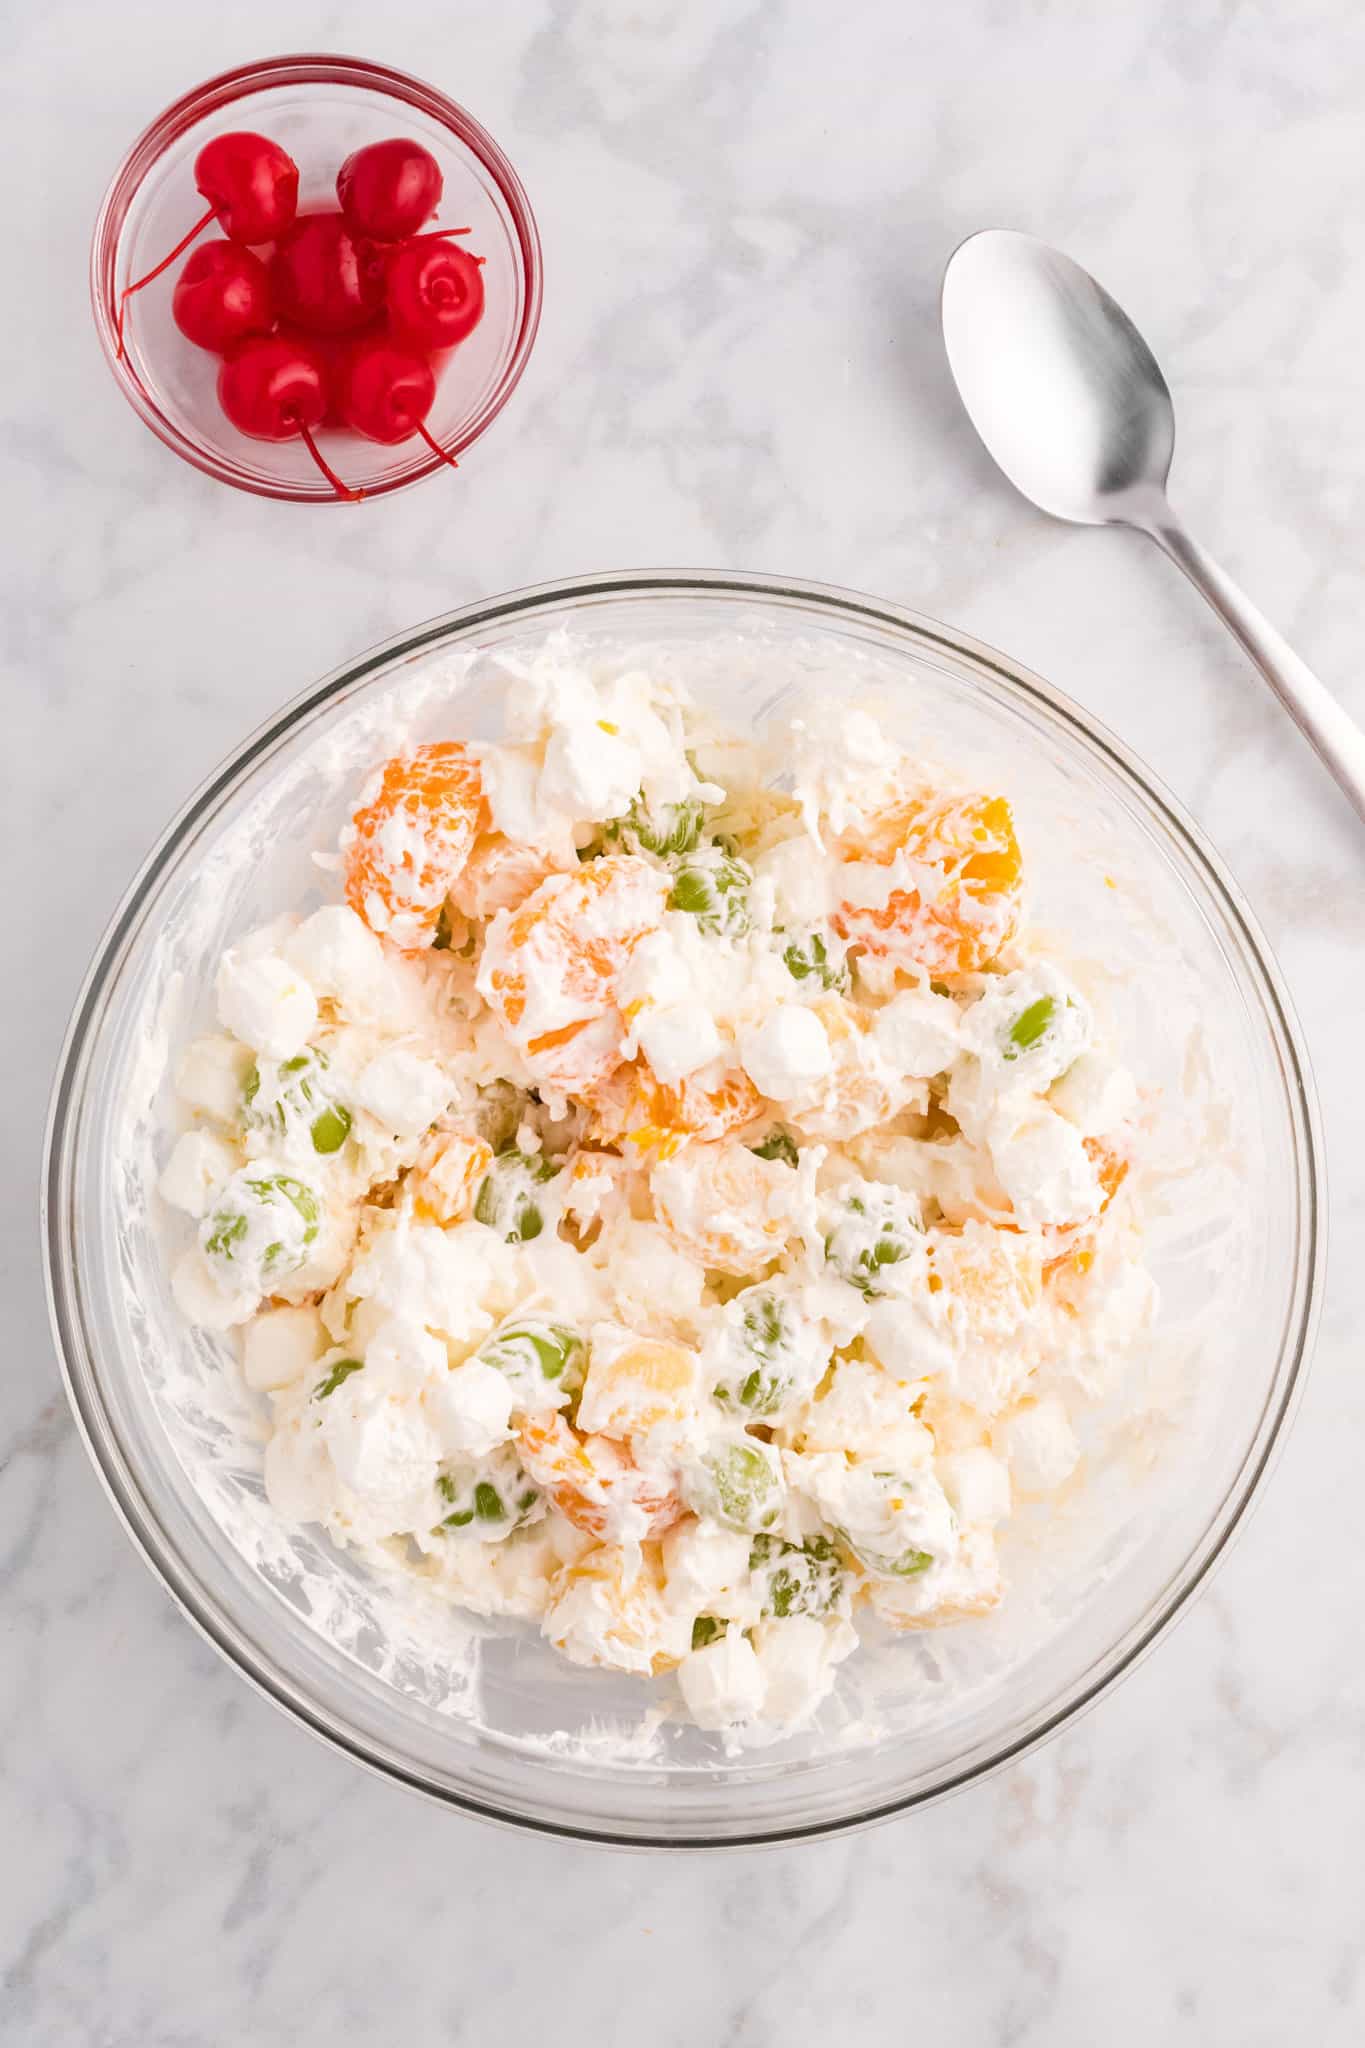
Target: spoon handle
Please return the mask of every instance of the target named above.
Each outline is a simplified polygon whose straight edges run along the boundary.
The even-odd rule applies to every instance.
[[[1365,732],[1336,700],[1280,634],[1181,525],[1164,501],[1160,513],[1141,523],[1144,529],[1183,571],[1249,655],[1287,711],[1327,765],[1361,817],[1365,820]]]

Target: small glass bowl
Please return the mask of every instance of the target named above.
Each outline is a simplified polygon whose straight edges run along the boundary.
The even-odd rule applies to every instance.
[[[284,147],[300,166],[300,208],[335,204],[335,177],[344,159],[358,147],[401,133],[423,144],[441,165],[445,189],[434,227],[471,228],[462,244],[485,260],[486,312],[476,329],[446,361],[426,427],[448,455],[459,456],[476,441],[502,409],[526,366],[538,326],[542,283],[540,242],[528,199],[512,166],[489,134],[461,107],[417,78],[354,58],[299,54],[243,66],[195,88],[149,125],[124,158],[102,203],[91,248],[91,290],[97,332],[115,378],[142,420],[177,454],[219,480],[263,496],[312,505],[342,502],[314,466],[301,439],[272,443],[244,437],[221,413],[216,396],[218,359],[181,336],[169,312],[179,262],[127,303],[122,355],[117,332],[118,297],[123,285],[155,266],[204,209],[193,179],[194,158],[210,138],[237,127],[264,133]],[[389,447],[329,428],[323,451],[348,484],[373,497],[396,491],[445,467],[420,438]]]

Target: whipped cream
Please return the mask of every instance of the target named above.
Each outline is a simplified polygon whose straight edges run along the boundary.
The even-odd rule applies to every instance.
[[[391,818],[342,836],[337,902],[242,935],[224,954],[215,986],[219,1027],[184,1048],[175,1078],[185,1120],[158,1184],[186,1225],[173,1291],[191,1322],[237,1335],[244,1386],[268,1411],[265,1487],[276,1514],[427,1581],[442,1601],[537,1628],[571,1663],[675,1681],[678,1710],[729,1745],[810,1722],[865,1633],[967,1625],[1006,1598],[996,1539],[1018,1510],[1076,1484],[1085,1404],[1103,1396],[1152,1307],[1126,1175],[1141,1146],[1142,1097],[1104,1040],[1091,999],[1028,932],[1017,853],[998,798],[949,789],[856,707],[797,721],[771,750],[703,731],[683,691],[634,668],[597,678],[559,649],[525,666],[506,743],[460,747],[462,778],[443,791],[396,759],[355,793],[373,808],[406,789]],[[427,903],[420,871],[463,801],[467,867]],[[972,866],[988,833],[995,865]]]

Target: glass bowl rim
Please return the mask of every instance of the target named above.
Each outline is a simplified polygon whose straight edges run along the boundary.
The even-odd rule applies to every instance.
[[[889,601],[807,579],[702,569],[602,572],[519,588],[456,609],[393,636],[333,670],[256,728],[188,798],[149,851],[108,922],[77,995],[57,1066],[48,1113],[40,1209],[50,1326],[68,1401],[89,1459],[142,1560],[197,1630],[256,1691],[323,1742],[382,1777],[475,1818],[538,1834],[619,1848],[742,1849],[842,1835],[931,1805],[1023,1758],[1093,1706],[1141,1661],[1189,1607],[1248,1515],[1281,1448],[1300,1398],[1321,1311],[1327,1228],[1325,1149],[1316,1092],[1303,1034],[1274,955],[1239,888],[1200,827],[1153,773],[1097,719],[1034,673],[973,636]],[[108,989],[141,927],[148,903],[190,833],[265,755],[307,717],[358,682],[459,635],[592,599],[709,596],[796,603],[820,617],[869,621],[915,643],[936,647],[985,669],[1069,727],[1166,826],[1237,931],[1286,1064],[1286,1106],[1302,1188],[1299,1253],[1284,1344],[1258,1422],[1241,1464],[1195,1546],[1150,1608],[1028,1725],[940,1782],[831,1819],[755,1827],[741,1834],[673,1838],[658,1829],[549,1820],[434,1781],[306,1694],[292,1674],[255,1652],[230,1610],[178,1558],[108,1417],[95,1350],[84,1338],[73,1244],[71,1169],[77,1149],[84,1068],[98,1035]]]
[[[95,327],[107,364],[126,400],[162,443],[201,472],[253,495],[289,503],[324,506],[348,502],[333,495],[236,474],[156,403],[118,348],[115,262],[122,229],[142,184],[163,153],[205,115],[234,106],[252,93],[277,86],[333,83],[365,88],[419,109],[443,126],[479,160],[497,187],[515,229],[524,290],[522,316],[506,363],[489,395],[464,431],[440,443],[446,454],[456,458],[479,440],[505,406],[526,368],[538,330],[543,301],[543,259],[538,229],[528,196],[514,167],[491,133],[465,108],[416,76],[384,65],[338,53],[297,53],[254,61],[214,75],[183,94],[143,129],[116,168],[101,201],[92,236],[88,285]],[[412,469],[365,488],[367,501],[410,488],[446,466],[435,453],[420,459]]]

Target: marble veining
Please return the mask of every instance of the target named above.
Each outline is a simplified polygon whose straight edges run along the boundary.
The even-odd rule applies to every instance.
[[[1365,2029],[1360,1841],[1365,1833],[1365,1701],[1359,1655],[1365,1410],[1354,1250],[1365,1224],[1365,1097],[1357,1081],[1365,979],[1365,840],[1333,787],[1195,598],[1139,538],[1049,525],[998,482],[954,405],[933,322],[940,265],[962,234],[990,222],[1037,231],[1097,271],[1152,339],[1178,400],[1175,503],[1313,664],[1365,716],[1356,634],[1365,608],[1365,448],[1359,400],[1365,253],[1357,228],[1365,21],[1348,0],[1133,0],[1118,8],[979,0],[933,9],[863,0],[526,0],[494,10],[463,0],[177,8],[165,0],[51,0],[4,14],[2,98],[15,205],[5,220],[12,296],[0,339],[0,636],[5,676],[8,996],[3,1131],[4,1388],[0,1452],[0,2039],[25,2048],[218,2048],[225,2043],[689,2042],[766,2048],[936,2040],[1028,2048],[1348,2044]],[[1036,1756],[942,1808],[851,1841],[731,1859],[633,1859],[477,1828],[370,1779],[271,1712],[192,1633],[138,1562],[95,1483],[60,1396],[41,1298],[34,1209],[43,1101],[73,994],[112,904],[165,818],[243,732],[304,683],[401,625],[502,588],[595,568],[669,563],[786,571],[860,586],[952,619],[1036,667],[1116,728],[1196,811],[1263,919],[1301,1009],[1325,1105],[1336,1251],[1315,1370],[1275,1479],[1210,1592],[1120,1692]],[[488,122],[523,171],[547,244],[546,322],[517,401],[458,476],[356,514],[314,515],[229,494],[176,462],[142,429],[101,366],[86,307],[86,240],[106,178],[133,132],[191,81],[282,46],[352,50],[432,76]]]

